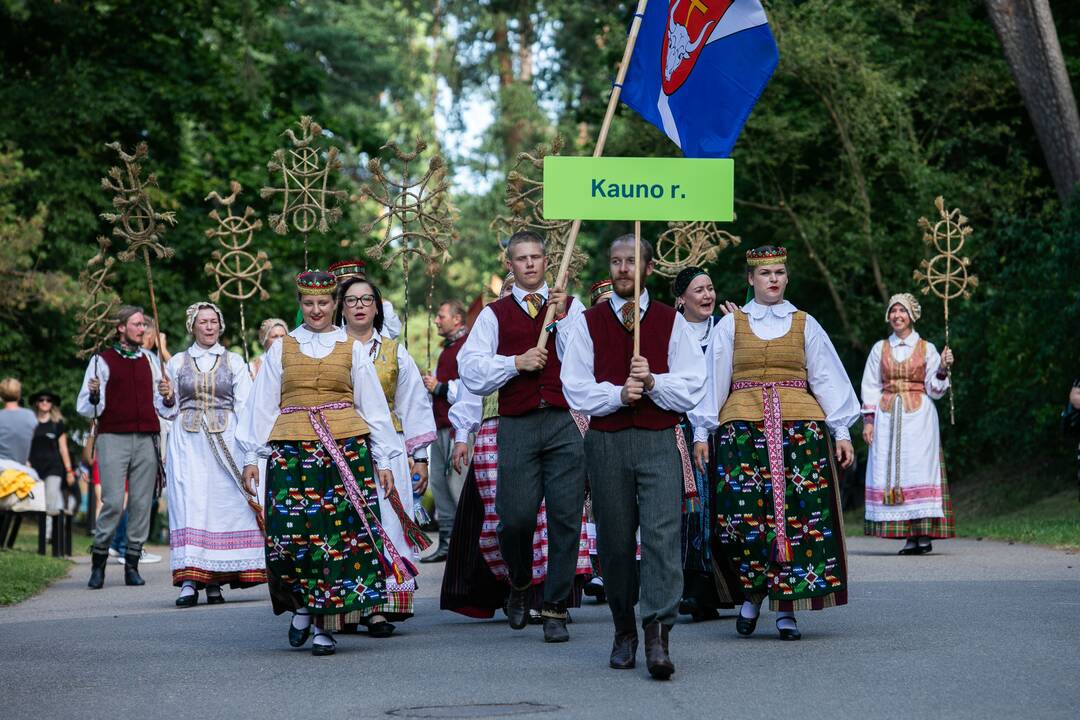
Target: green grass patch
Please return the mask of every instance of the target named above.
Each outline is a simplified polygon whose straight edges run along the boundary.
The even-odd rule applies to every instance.
[[[35,526],[32,534],[25,525],[16,541],[14,549],[0,550],[0,605],[8,605],[18,603],[41,591],[52,582],[66,575],[72,561],[47,555],[37,555],[37,534]]]
[[[1080,506],[1075,476],[1065,471],[1030,467],[1020,470],[1005,468],[990,469],[950,485],[956,519],[957,534],[961,537],[981,538],[1046,545],[1067,549],[1080,549]],[[863,534],[863,511],[861,507],[846,512],[844,520],[848,535]]]

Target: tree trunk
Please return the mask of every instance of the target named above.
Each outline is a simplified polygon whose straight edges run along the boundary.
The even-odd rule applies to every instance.
[[[1080,177],[1080,119],[1075,98],[1069,80],[1048,0],[985,0],[987,9],[1033,124],[1059,197],[1063,202],[1068,199]]]

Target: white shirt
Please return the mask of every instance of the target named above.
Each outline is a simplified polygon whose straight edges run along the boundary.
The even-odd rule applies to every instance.
[[[394,399],[394,411],[402,425],[406,452],[416,459],[426,459],[428,455],[428,446],[435,440],[436,429],[432,406],[431,397],[423,384],[419,368],[404,346],[400,342],[397,346],[397,361],[398,367],[397,384]],[[373,334],[367,342],[358,341],[363,351],[372,359],[377,356],[382,342],[381,338]]]
[[[196,368],[201,372],[206,373],[212,370],[219,358],[228,363],[233,379],[232,387],[233,403],[232,411],[239,418],[247,401],[253,384],[248,367],[238,354],[227,351],[218,342],[209,348],[204,348],[194,342],[189,348],[173,356],[165,365],[165,373],[169,380],[173,391],[173,405],[169,407],[165,406],[164,399],[155,387],[154,401],[156,410],[161,417],[167,420],[175,419],[179,412],[178,377],[187,356],[191,357]]]
[[[458,357],[458,370],[463,384],[470,392],[482,397],[496,391],[519,374],[515,364],[514,356],[497,354],[499,335],[498,319],[489,305],[480,312]],[[563,359],[566,349],[568,331],[575,318],[584,313],[581,303],[572,298],[568,298],[569,308],[567,316],[555,323],[556,349],[559,359]],[[514,285],[511,293],[516,301],[527,313],[528,307],[524,297],[530,293]],[[549,289],[545,282],[536,292],[547,301]]]
[[[804,348],[809,388],[826,415],[826,422],[836,440],[850,440],[848,428],[860,417],[860,407],[846,372],[828,336],[818,322],[808,313],[804,328]],[[704,400],[688,416],[694,427],[695,442],[704,442],[719,425],[719,413],[730,393],[735,335],[735,318],[733,314],[724,317],[714,326],[706,352],[707,376]],[[751,331],[760,339],[768,341],[785,335],[790,329],[792,315],[798,310],[787,300],[775,305],[762,305],[752,300],[741,309],[747,314]]]
[[[699,322],[693,322],[687,321],[688,328],[692,336],[698,343],[701,348],[704,348],[707,344],[715,321],[714,317],[710,316],[704,320]]]
[[[587,322],[583,319],[573,324],[562,366],[561,377],[564,394],[571,408],[583,414],[593,416],[609,415],[624,407],[621,397],[622,385],[596,381],[594,369],[595,349]],[[660,408],[683,414],[700,402],[704,389],[700,379],[706,374],[700,346],[692,335],[684,318],[677,313],[667,347],[667,356],[669,371],[665,373],[654,373],[654,387],[646,393]],[[622,308],[628,301],[614,293],[608,301],[608,306],[622,322]],[[639,313],[644,314],[650,304],[647,290],[642,292]]]
[[[369,442],[374,463],[378,469],[390,469],[392,461],[404,452],[404,445],[393,427],[388,406],[374,365],[368,353],[364,351],[359,343],[350,340],[343,329],[334,327],[330,332],[316,333],[301,325],[288,333],[298,341],[300,352],[314,359],[321,359],[330,354],[339,342],[352,342],[352,365],[351,372],[354,395],[354,407],[370,428]],[[270,450],[266,443],[279,415],[282,378],[282,354],[283,340],[276,340],[264,356],[264,361],[254,383],[248,403],[238,425],[236,439],[246,465],[256,465],[259,458],[269,457]]]
[[[384,299],[382,302],[383,316],[383,326],[381,334],[391,339],[395,339],[399,336],[402,329],[402,323],[396,314],[390,301]]]
[[[913,330],[907,338],[901,339],[894,333],[886,340],[878,341],[871,350],[865,366],[861,388],[862,406],[864,413],[874,413],[879,406],[883,390],[881,375],[881,361],[884,345],[888,343],[895,361],[902,362],[910,357],[920,339],[918,332]],[[937,378],[936,374],[941,364],[940,354],[932,343],[926,342],[926,367],[925,392],[932,399],[937,400],[944,396],[948,389],[950,381],[949,376],[942,380]]]
[[[109,367],[106,361],[99,355],[95,355],[90,359],[76,403],[77,412],[87,418],[100,417],[105,411],[106,386],[109,378]],[[141,347],[139,352],[146,357],[151,367],[152,379],[152,392],[156,392],[156,388],[161,376],[160,365],[156,355]],[[95,377],[100,380],[99,401],[96,406],[90,403],[89,381]]]
[[[483,417],[483,398],[469,391],[462,385],[459,389],[456,399],[452,403],[449,413],[449,419],[454,429],[454,442],[468,443],[470,434],[475,434],[479,430]]]

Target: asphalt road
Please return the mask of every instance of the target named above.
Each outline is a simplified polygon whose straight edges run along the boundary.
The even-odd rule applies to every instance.
[[[607,608],[591,603],[573,613],[570,644],[544,645],[538,626],[514,633],[501,621],[474,621],[438,609],[440,566],[423,565],[416,615],[387,640],[341,635],[336,657],[317,658],[286,644],[287,618],[273,616],[263,588],[226,592],[227,605],[175,609],[167,561],[145,567],[146,587],[126,588],[119,565],[109,564],[105,590],[87,591],[88,560],[76,565],[68,578],[19,606],[0,608],[0,718],[169,718],[325,718],[434,717],[804,719],[849,718],[1077,718],[1080,711],[1080,555],[1045,548],[961,540],[935,543],[935,555],[913,558],[895,556],[900,543],[859,537],[850,540],[851,594],[849,606],[800,615],[801,643],[781,643],[766,613],[752,639],[735,635],[733,615],[708,623],[680,623],[672,632],[672,654],[677,670],[670,683],[648,680],[640,651],[636,671],[613,671],[606,666],[612,631]]]

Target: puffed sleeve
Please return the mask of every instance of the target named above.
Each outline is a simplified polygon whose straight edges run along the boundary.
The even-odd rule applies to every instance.
[[[165,366],[165,373],[171,385],[173,396],[173,404],[171,408],[164,404],[164,397],[159,393],[156,384],[154,390],[154,403],[156,411],[161,418],[171,421],[177,417],[180,405],[178,391],[178,384],[177,380],[186,352],[181,352],[172,356]]]
[[[104,413],[105,407],[105,390],[109,375],[109,366],[99,355],[94,355],[91,359],[85,372],[83,382],[77,397],[76,406],[77,412],[87,418],[94,418]],[[95,405],[90,402],[89,381],[96,377],[100,380],[99,402]]]
[[[698,405],[688,413],[688,418],[694,429],[694,442],[707,442],[710,434],[718,429],[720,410],[726,401],[730,391],[734,342],[734,315],[728,314],[716,323],[711,332],[705,355],[705,372],[704,393]]]
[[[245,465],[257,465],[259,458],[269,457],[269,449],[266,444],[275,423],[280,413],[280,401],[282,377],[282,369],[281,358],[283,341],[278,338],[264,355],[262,365],[250,391],[242,412],[238,412],[238,421],[236,440]]]
[[[657,405],[672,412],[687,413],[703,400],[704,386],[701,379],[705,373],[704,359],[698,343],[691,335],[688,324],[681,315],[676,315],[668,347],[668,373],[654,374],[654,387],[646,393]]]
[[[943,397],[948,391],[950,384],[950,378],[947,374],[944,379],[937,379],[937,373],[941,366],[941,357],[935,346],[927,340],[926,345],[926,370],[925,389],[928,396],[933,400],[937,400]]]
[[[497,318],[489,305],[480,312],[458,356],[458,369],[462,382],[469,391],[481,396],[487,395],[497,390],[518,374],[514,357],[497,354],[499,328]]]
[[[862,412],[866,415],[872,417],[880,403],[883,389],[880,367],[884,341],[878,341],[872,348],[865,365],[861,386]]]
[[[426,457],[426,449],[436,438],[436,427],[433,413],[431,397],[424,386],[420,372],[414,360],[400,343],[397,347],[398,374],[395,398],[395,410],[400,418],[404,433],[406,453],[414,457]]]
[[[860,418],[861,408],[845,369],[830,339],[815,318],[807,314],[804,341],[809,387],[826,414],[826,423],[837,441],[850,440],[849,427]]]
[[[368,437],[373,460],[377,469],[391,469],[393,460],[404,452],[404,447],[392,423],[389,407],[379,381],[377,371],[369,355],[359,342],[353,342],[352,353],[352,376],[355,407],[368,426],[370,433]],[[404,481],[408,478],[397,478],[398,481]]]
[[[483,399],[462,387],[456,399],[451,406],[449,413],[449,420],[454,429],[454,438],[455,442],[467,443],[470,434],[477,432],[482,421],[483,409]]]
[[[236,353],[228,352],[227,356],[233,379],[232,387],[234,403],[233,410],[238,417],[242,414],[250,397],[253,386],[251,371],[247,363]]]

